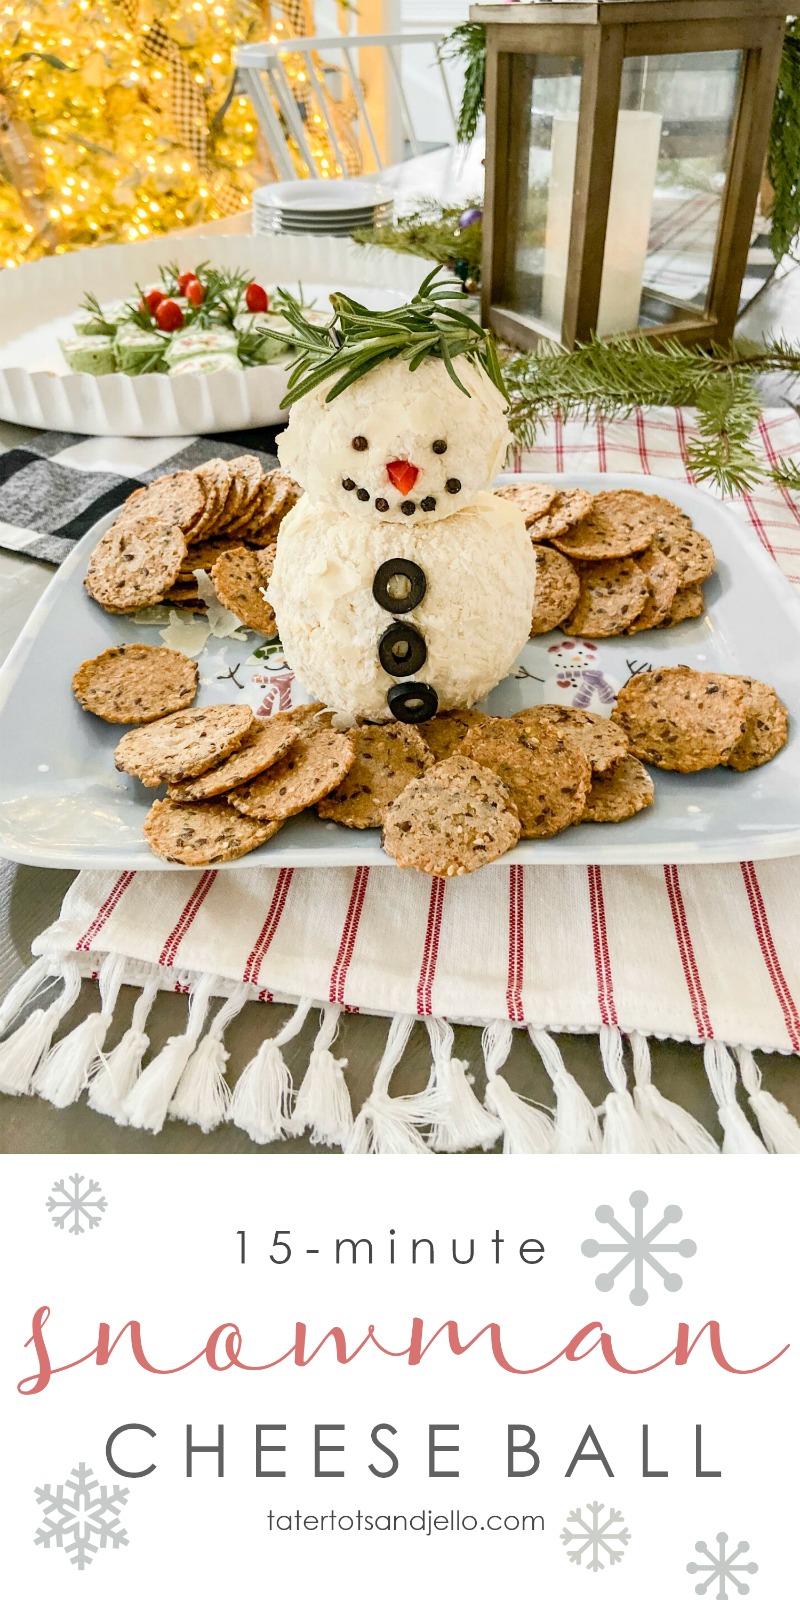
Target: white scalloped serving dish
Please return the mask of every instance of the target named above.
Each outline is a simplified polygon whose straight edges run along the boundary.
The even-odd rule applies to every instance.
[[[346,238],[246,235],[208,237],[189,234],[185,239],[161,238],[64,254],[7,270],[0,275],[0,419],[30,427],[95,435],[167,437],[227,432],[277,423],[287,415],[280,406],[287,379],[283,363],[205,375],[115,374],[98,377],[68,371],[57,342],[68,331],[87,291],[105,302],[131,297],[137,285],[153,281],[164,263],[176,259],[190,268],[205,260],[218,267],[241,268],[271,287],[282,285],[324,305],[331,289],[354,289],[375,310],[403,303],[416,289],[433,263],[389,250],[360,246]]]

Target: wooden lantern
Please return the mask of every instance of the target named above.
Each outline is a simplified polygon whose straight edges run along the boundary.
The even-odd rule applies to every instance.
[[[510,343],[528,349],[545,337],[569,349],[594,334],[628,333],[692,342],[727,341],[733,333],[766,151],[786,17],[783,0],[541,0],[534,4],[473,5],[469,16],[486,27],[486,163],[482,304],[484,321]]]

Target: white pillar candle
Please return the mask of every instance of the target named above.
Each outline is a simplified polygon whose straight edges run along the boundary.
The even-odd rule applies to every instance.
[[[662,122],[660,114],[640,111],[619,111],[597,331],[601,334],[631,331],[637,328],[657,170]],[[559,334],[562,321],[567,269],[577,145],[578,116],[555,114],[552,127],[551,162],[544,255],[542,312],[544,321]]]

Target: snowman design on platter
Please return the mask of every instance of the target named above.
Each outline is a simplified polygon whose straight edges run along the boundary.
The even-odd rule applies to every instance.
[[[342,295],[332,296],[336,315],[326,329],[306,328],[298,308],[293,331],[301,352],[289,389],[290,421],[279,441],[280,463],[301,482],[306,492],[283,521],[269,591],[287,661],[307,691],[346,717],[376,721],[424,722],[441,710],[474,705],[508,674],[529,636],[537,564],[519,508],[486,492],[505,458],[510,439],[504,396],[492,342],[478,325],[451,308],[453,285],[433,285],[429,278],[410,305],[391,312],[368,312]]]
[[[545,698],[548,702],[567,705],[608,715],[615,701],[620,685],[616,680],[608,678],[600,667],[596,645],[592,641],[565,639],[548,647],[548,674],[545,680]]]

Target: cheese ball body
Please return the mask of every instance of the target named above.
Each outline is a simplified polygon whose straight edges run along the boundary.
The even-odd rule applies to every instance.
[[[282,522],[268,597],[274,608],[285,656],[300,682],[310,694],[338,712],[373,721],[391,720],[387,694],[394,683],[424,682],[435,690],[440,710],[472,706],[507,675],[529,637],[537,564],[523,518],[514,504],[480,492],[471,504],[443,521],[402,525],[360,521],[304,496]],[[427,585],[421,602],[398,618],[383,608],[373,596],[374,577],[382,564],[399,557],[420,567]],[[395,622],[410,623],[423,637],[428,657],[411,677],[389,675],[380,664],[378,649],[382,634]]]
[[[506,400],[479,364],[459,355],[453,365],[463,389],[454,382],[442,360],[428,358],[413,372],[401,356],[384,362],[329,403],[325,398],[333,382],[322,384],[292,404],[288,426],[278,439],[279,460],[314,501],[335,507],[360,521],[430,523],[453,514],[488,486],[502,468],[511,439],[505,415]]]

